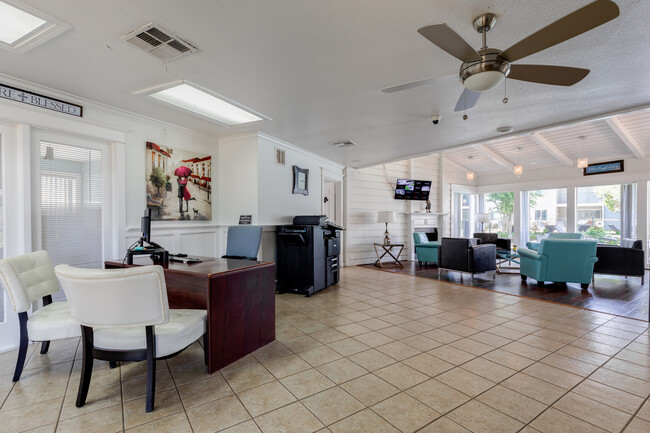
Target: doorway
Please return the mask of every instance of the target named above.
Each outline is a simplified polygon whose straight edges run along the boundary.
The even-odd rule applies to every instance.
[[[54,266],[64,263],[74,266],[90,268],[102,268],[105,261],[111,253],[114,240],[112,238],[112,160],[110,143],[52,133],[39,132],[34,135],[32,146],[33,153],[32,168],[32,197],[33,209],[38,210],[38,216],[32,220],[33,250],[43,249],[48,251]],[[61,291],[53,296],[53,301],[66,299]]]
[[[329,221],[342,226],[342,203],[341,198],[342,186],[342,182],[328,179],[324,179],[323,183],[322,214],[327,216]]]

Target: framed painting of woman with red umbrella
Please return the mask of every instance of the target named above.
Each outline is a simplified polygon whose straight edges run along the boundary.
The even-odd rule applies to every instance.
[[[152,220],[211,220],[212,209],[211,196],[211,156],[147,142],[146,149],[145,167],[147,208],[152,209]]]

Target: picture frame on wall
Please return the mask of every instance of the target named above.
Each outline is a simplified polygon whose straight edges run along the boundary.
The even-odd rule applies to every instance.
[[[610,161],[598,163],[590,164],[585,168],[583,170],[583,175],[585,176],[611,173],[624,172],[624,160],[617,160],[615,161]]]
[[[293,168],[293,194],[302,194],[306,196],[308,195],[308,185],[309,169],[304,169],[294,165]]]
[[[211,155],[199,153],[148,141],[145,146],[145,165],[146,205],[151,211],[152,221],[164,220],[168,221],[199,220],[208,221],[212,219],[212,188]]]

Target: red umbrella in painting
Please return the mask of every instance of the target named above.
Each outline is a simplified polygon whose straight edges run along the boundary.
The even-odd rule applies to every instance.
[[[193,171],[189,168],[185,166],[180,166],[174,170],[174,175],[175,175],[179,177],[188,177],[192,172]]]

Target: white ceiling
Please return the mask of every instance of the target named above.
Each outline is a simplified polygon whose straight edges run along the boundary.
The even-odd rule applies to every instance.
[[[585,34],[517,62],[523,64],[552,64],[592,69],[582,83],[566,88],[508,80],[509,104],[502,104],[502,87],[484,93],[465,121],[453,109],[463,88],[455,77],[445,77],[430,85],[391,94],[381,93],[381,88],[424,78],[457,73],[460,62],[416,33],[419,27],[444,21],[477,49],[482,39],[471,26],[472,19],[486,10],[498,14],[497,26],[488,33],[488,46],[503,49],[587,3],[591,0],[551,0],[524,2],[517,0],[265,0],[113,0],[109,1],[45,0],[21,0],[26,3],[71,25],[72,29],[45,44],[22,54],[0,52],[1,73],[219,137],[256,129],[346,165],[357,168],[493,138],[499,125],[512,125],[517,133],[650,104],[650,34],[647,30],[650,0],[617,0],[622,16]],[[132,92],[179,79],[186,79],[228,97],[273,119],[253,126],[225,128],[179,112]],[[201,52],[166,64],[120,40],[121,36],[152,21],[198,47]],[[526,152],[534,152],[539,165],[559,163],[555,158],[533,146],[526,146]],[[502,143],[505,159],[517,158],[506,152],[528,137],[505,138]],[[327,143],[344,139],[354,140],[356,147],[337,149]],[[630,127],[636,123],[648,133],[647,123],[631,116],[622,123]],[[613,133],[605,126],[589,134],[604,140]],[[574,142],[568,139],[565,154],[574,159],[578,154]],[[429,120],[433,112],[443,115],[440,124],[434,127]],[[562,141],[561,131],[549,133],[549,139]],[[494,162],[475,160],[475,167]]]
[[[579,157],[589,157],[589,163],[628,158],[645,158],[650,155],[650,109],[644,109],[636,112],[587,121],[509,137],[505,137],[482,143],[460,147],[445,151],[444,155],[463,169],[474,171],[478,176],[508,172],[512,174],[514,165],[521,163],[525,168],[538,169],[561,166],[575,166]],[[623,131],[627,138],[627,143],[620,137],[612,126],[611,122],[619,122],[618,131]],[[540,145],[540,141],[555,148],[555,154]],[[637,155],[631,146],[638,145]]]

